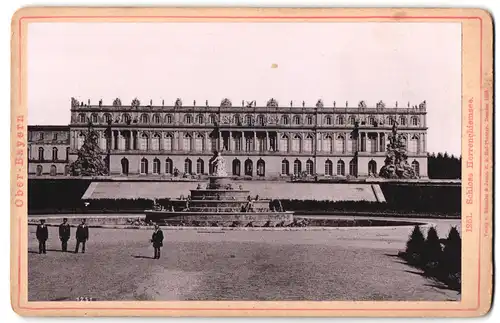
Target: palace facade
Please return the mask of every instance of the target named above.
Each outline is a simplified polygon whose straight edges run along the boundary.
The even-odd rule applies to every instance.
[[[29,174],[35,176],[63,176],[68,174],[69,164],[76,159],[78,150],[82,145],[90,122],[99,135],[99,143],[111,176],[138,176],[161,177],[210,174],[209,165],[214,151],[222,151],[226,161],[228,172],[235,177],[248,177],[273,179],[288,178],[292,175],[313,176],[320,178],[350,177],[357,178],[376,177],[384,163],[388,138],[396,122],[399,133],[403,135],[408,154],[408,161],[421,178],[427,178],[427,148],[426,103],[404,107],[388,107],[381,101],[369,108],[362,100],[355,106],[326,105],[320,100],[313,106],[306,106],[305,101],[298,105],[279,106],[276,100],[270,99],[265,106],[257,106],[256,102],[242,102],[238,107],[226,98],[215,106],[207,104],[185,104],[178,98],[173,105],[154,105],[151,101],[145,105],[135,99],[128,105],[122,105],[120,99],[115,99],[111,105],[83,103],[71,98],[71,118],[69,126],[29,126],[28,131]]]

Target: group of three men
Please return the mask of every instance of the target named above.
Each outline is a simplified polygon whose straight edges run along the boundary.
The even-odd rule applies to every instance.
[[[85,253],[85,244],[89,237],[89,230],[85,219],[82,219],[82,223],[78,225],[76,232],[76,244],[75,253],[78,253],[80,244],[82,244],[82,253]],[[46,254],[46,242],[49,236],[47,226],[44,219],[42,219],[37,227],[36,234],[37,239],[39,243],[39,254]],[[67,244],[70,237],[71,230],[69,224],[67,223],[68,219],[64,218],[62,223],[59,226],[59,238],[61,241],[62,247],[62,251],[65,252],[67,251]]]
[[[78,225],[76,232],[76,244],[75,253],[78,253],[80,244],[82,244],[82,253],[85,253],[85,244],[89,237],[89,230],[85,219],[82,219],[82,223]],[[36,236],[39,242],[39,254],[46,254],[46,242],[48,239],[48,229],[44,219],[42,219],[37,227]],[[160,249],[163,245],[164,236],[162,231],[158,225],[155,225],[155,229],[153,233],[150,241],[153,245],[154,249],[154,259],[160,259]],[[67,223],[68,219],[64,218],[62,223],[59,226],[59,235],[62,245],[62,251],[67,252],[67,243],[70,238],[70,225]]]

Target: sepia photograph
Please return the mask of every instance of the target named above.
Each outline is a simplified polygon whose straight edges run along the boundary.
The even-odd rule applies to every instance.
[[[26,240],[20,252],[26,254],[27,302],[180,301],[295,301],[450,302],[460,305],[464,297],[462,240],[472,221],[461,205],[476,203],[475,183],[462,170],[477,162],[468,143],[475,140],[476,123],[463,109],[463,55],[464,27],[460,21],[365,21],[271,21],[151,20],[145,21],[33,20],[25,25],[25,92],[27,143]]]

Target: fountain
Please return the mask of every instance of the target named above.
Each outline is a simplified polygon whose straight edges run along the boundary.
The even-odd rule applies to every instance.
[[[217,152],[212,162],[212,173],[206,186],[199,184],[196,189],[190,190],[191,194],[186,198],[172,199],[167,207],[161,206],[156,203],[152,210],[146,210],[146,220],[165,225],[228,226],[273,226],[291,223],[293,219],[293,212],[284,212],[279,200],[260,199],[258,195],[252,197],[249,190],[244,190],[242,186],[235,187],[227,173],[224,159],[221,153]]]

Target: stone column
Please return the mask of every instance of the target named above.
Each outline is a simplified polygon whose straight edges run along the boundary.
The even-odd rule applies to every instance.
[[[281,137],[280,139],[280,134],[277,130],[276,133],[276,144],[275,142],[276,147],[276,151],[278,151],[279,153],[280,149],[280,143]]]
[[[182,131],[178,131],[177,134],[177,140],[175,141],[177,144],[177,150],[183,150],[182,139],[183,132]]]
[[[427,153],[427,138],[426,140],[427,135],[425,132],[422,137],[423,145],[423,153]]]
[[[378,152],[380,151],[380,134],[379,132],[375,133],[377,134],[376,139],[376,144],[375,151]]]
[[[253,131],[253,138],[252,151],[254,151],[255,153],[256,149],[256,141],[257,137],[256,135],[256,131]]]
[[[228,147],[229,151],[234,151],[235,147],[233,140],[234,142],[234,140],[232,131],[229,131],[229,143]]]
[[[265,142],[266,146],[264,150],[266,151],[270,151],[270,138],[269,133],[270,132],[266,131],[266,140]]]
[[[218,134],[218,141],[217,139],[218,146],[217,150],[220,151],[222,150],[223,144],[222,132],[219,129]]]

